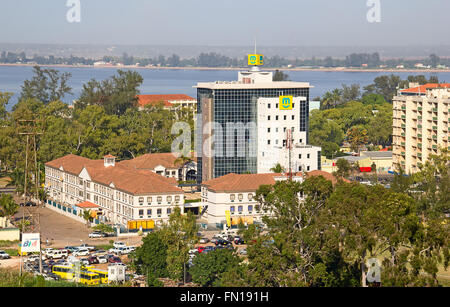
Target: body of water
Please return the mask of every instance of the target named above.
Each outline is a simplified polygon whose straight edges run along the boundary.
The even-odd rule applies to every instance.
[[[141,94],[185,94],[196,98],[196,89],[192,87],[199,82],[232,81],[237,80],[238,71],[224,70],[184,70],[160,69],[156,70],[148,69],[133,69],[141,74],[144,80],[143,84],[140,88]],[[361,90],[365,86],[372,83],[375,78],[382,75],[391,74],[391,72],[348,72],[334,71],[330,72],[324,71],[286,71],[291,81],[308,82],[315,87],[311,89],[310,98],[321,96],[326,92],[342,86],[342,84],[360,84]],[[68,72],[72,74],[68,85],[72,87],[73,95],[69,95],[64,98],[64,101],[69,103],[80,96],[83,85],[91,79],[95,79],[99,81],[107,79],[116,73],[117,68],[101,68],[51,67],[61,72]],[[28,66],[0,66],[0,92],[11,92],[15,94],[7,107],[8,111],[16,103],[24,81],[29,80],[33,77],[33,68]],[[424,75],[428,78],[431,76],[437,76],[441,82],[450,81],[450,73],[446,72],[430,73],[403,72],[399,73],[392,73],[399,76],[403,79],[410,75]]]

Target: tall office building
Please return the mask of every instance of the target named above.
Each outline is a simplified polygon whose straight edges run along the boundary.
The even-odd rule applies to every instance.
[[[308,145],[309,97],[310,84],[305,82],[278,81],[273,82],[273,72],[261,71],[257,66],[248,71],[239,72],[237,81],[227,82],[220,81],[197,84],[197,112],[201,116],[198,121],[197,133],[198,181],[202,182],[231,173],[243,174],[248,173],[269,173],[274,164],[279,163],[288,171],[290,164],[293,172],[299,171],[311,171],[320,169],[320,148]],[[292,149],[289,153],[286,147],[288,131],[289,129],[292,141]]]
[[[398,95],[394,97],[393,102],[393,167],[398,172],[401,168],[407,173],[414,173],[419,171],[419,166],[427,161],[431,154],[438,155],[441,148],[449,148],[450,92],[450,84],[427,84],[420,86],[417,84],[410,84],[410,88],[398,91]]]

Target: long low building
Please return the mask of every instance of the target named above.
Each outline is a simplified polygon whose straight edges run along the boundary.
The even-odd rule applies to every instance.
[[[224,176],[203,182],[201,190],[202,207],[205,212],[204,217],[210,226],[221,228],[227,223],[227,218],[229,218],[231,225],[238,225],[241,221],[245,224],[262,223],[262,212],[258,202],[255,198],[256,192],[261,185],[273,185],[278,181],[289,180],[286,174],[273,173],[259,174],[239,174],[231,173]],[[306,178],[310,176],[322,176],[326,179],[336,183],[337,181],[335,177],[329,173],[322,171],[317,170],[306,173],[300,173],[294,174],[292,180],[301,182]]]
[[[127,228],[128,222],[137,221],[154,220],[157,224],[167,220],[175,207],[179,206],[184,212],[184,192],[176,186],[174,180],[159,175],[151,171],[138,169],[117,163],[114,156],[108,155],[102,160],[93,160],[71,154],[44,164],[46,176],[45,187],[53,201],[74,208],[83,203],[88,202],[98,206],[97,214],[101,216],[102,221],[111,224],[120,224]]]

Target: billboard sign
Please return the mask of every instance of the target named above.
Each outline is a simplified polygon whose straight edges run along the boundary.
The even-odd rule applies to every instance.
[[[260,66],[264,64],[264,56],[260,54],[249,54],[248,57],[248,65],[251,66]]]
[[[21,235],[23,236],[22,237],[21,252],[39,252],[40,250],[40,234],[38,233],[25,233]]]
[[[225,212],[227,224],[228,227],[231,227],[231,215],[229,210],[226,210]]]
[[[292,110],[292,108],[293,96],[280,96],[279,99],[279,109],[282,110]]]

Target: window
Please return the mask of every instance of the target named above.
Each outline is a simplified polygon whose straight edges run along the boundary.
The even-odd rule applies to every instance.
[[[157,209],[157,214],[159,217],[162,213],[162,209]]]
[[[269,102],[268,107],[269,110],[271,108],[271,104]]]
[[[238,212],[241,213],[243,212],[243,206],[238,206]]]
[[[295,106],[295,103],[292,103],[292,108],[296,107]]]
[[[241,201],[243,200],[243,194],[238,194],[238,198],[240,202]]]
[[[279,118],[278,114],[275,118],[277,121]]]
[[[255,205],[255,209],[257,213],[258,212],[260,211],[260,206],[259,205]]]
[[[139,204],[142,205],[143,205],[144,201],[144,197],[140,197],[139,200]]]
[[[249,201],[251,201],[253,198],[253,194],[249,193],[248,196]]]
[[[151,216],[152,214],[152,210],[151,209],[147,209],[147,216]]]
[[[311,170],[310,169],[310,166],[307,166],[307,171]]]
[[[269,115],[268,118],[269,122],[271,118]]]
[[[167,215],[170,215],[171,213],[171,208],[167,208]]]
[[[302,159],[302,154],[299,154],[299,159]]]
[[[307,158],[309,159],[310,158],[310,154],[307,154]]]
[[[180,200],[180,196],[175,196],[175,201],[177,204]]]
[[[287,116],[285,114],[283,118],[285,120],[287,120]]]
[[[267,144],[270,145],[270,140],[269,141],[268,139]]]
[[[235,199],[235,195],[234,194],[230,194],[230,200],[233,202]]]
[[[89,201],[90,199],[90,194],[88,193],[86,193],[86,197]]]
[[[277,110],[279,108],[279,104],[277,102],[276,106]]]
[[[253,207],[254,206],[250,205],[248,207],[248,212],[251,213],[252,213],[253,209]]]
[[[300,139],[299,141],[300,145],[302,143],[302,139]]]
[[[157,197],[157,202],[160,203],[162,202],[162,197],[160,196]]]
[[[171,203],[172,201],[172,196],[167,196],[166,200],[167,200],[168,203]]]
[[[141,218],[144,214],[144,210],[139,210],[139,215]]]
[[[270,133],[271,129],[269,127],[267,132]]]
[[[295,115],[292,115],[292,120],[296,119],[295,118]]]
[[[230,209],[230,213],[233,214],[234,214],[235,210],[235,206],[231,206]]]
[[[147,203],[150,204],[152,203],[152,197],[147,197]]]

